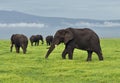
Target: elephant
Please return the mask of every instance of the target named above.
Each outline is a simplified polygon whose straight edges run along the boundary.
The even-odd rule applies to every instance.
[[[43,45],[43,43],[44,43],[42,35],[32,35],[30,38],[31,46],[33,46],[34,41],[35,43],[35,47],[37,45],[38,47],[39,44],[39,40],[41,40]]]
[[[22,48],[23,52],[23,54],[26,54],[28,43],[28,39],[25,35],[21,34],[13,34],[11,37],[11,42],[10,51],[12,52],[13,45],[15,45],[16,51],[16,53],[19,53],[20,51],[20,46]]]
[[[97,34],[92,30],[88,28],[73,28],[69,27],[65,29],[61,29],[56,32],[54,36],[53,41],[51,45],[46,54],[45,58],[47,59],[50,54],[54,49],[56,46],[57,45],[61,44],[59,43],[63,43],[65,44],[65,48],[63,52],[62,53],[62,58],[65,59],[66,59],[66,55],[68,54],[68,57],[71,61],[73,58],[73,53],[75,48],[87,51],[88,54],[87,61],[91,61],[92,53],[95,52],[98,56],[99,60],[102,61],[103,59],[102,51],[101,48],[100,44],[100,40]]]
[[[47,46],[50,46],[53,40],[53,37],[54,36],[50,35],[46,37],[46,40]]]

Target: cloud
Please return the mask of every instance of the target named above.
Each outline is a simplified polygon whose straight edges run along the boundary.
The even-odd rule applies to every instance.
[[[106,21],[102,23],[96,23],[82,22],[78,22],[73,24],[69,23],[62,23],[65,24],[68,26],[69,26],[73,27],[71,26],[75,27],[73,26],[78,27],[120,27],[120,23],[118,22],[110,22]]]
[[[28,28],[30,27],[31,28],[32,27],[41,28],[45,27],[45,24],[35,23],[12,23],[8,24],[4,23],[0,23],[0,27],[4,28],[2,27],[15,28],[19,28],[17,27],[21,28],[19,27],[24,28],[24,27]]]
[[[104,26],[109,27],[119,27],[120,25],[120,23],[114,22],[104,22]]]
[[[86,22],[80,23],[80,25],[84,26],[97,27],[116,27],[120,26],[120,23],[108,22],[107,21],[103,23],[87,23],[89,22],[85,23]],[[76,23],[76,25],[77,25],[77,24]]]

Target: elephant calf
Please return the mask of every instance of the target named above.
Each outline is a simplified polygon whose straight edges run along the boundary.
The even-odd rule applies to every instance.
[[[11,37],[11,44],[10,51],[12,52],[13,45],[15,45],[16,51],[16,53],[19,53],[20,49],[20,46],[22,48],[24,55],[26,53],[28,44],[28,39],[25,35],[21,34],[13,34]]]
[[[53,41],[47,53],[46,54],[45,58],[49,58],[48,57],[53,50],[54,50],[56,44],[57,45],[58,45],[63,42],[65,44],[65,48],[62,54],[62,58],[65,59],[67,54],[68,54],[69,59],[73,59],[73,52],[75,48],[83,50],[86,50],[88,54],[87,61],[91,61],[92,53],[95,52],[98,56],[99,60],[103,60],[102,51],[100,45],[100,41],[98,35],[92,30],[88,28],[80,29],[70,28],[66,28],[68,29],[62,29],[57,31],[54,36]]]
[[[30,38],[31,46],[33,46],[34,41],[35,43],[35,47],[37,45],[38,47],[39,44],[39,40],[41,40],[43,45],[43,43],[44,43],[42,35],[32,35]]]
[[[51,45],[52,41],[53,41],[53,37],[54,36],[50,35],[46,37],[46,42],[48,46]]]

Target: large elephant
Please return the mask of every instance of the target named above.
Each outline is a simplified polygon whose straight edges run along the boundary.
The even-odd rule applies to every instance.
[[[42,35],[32,35],[30,38],[31,46],[33,46],[34,41],[35,43],[35,47],[37,45],[38,47],[39,44],[39,40],[41,40],[43,45],[43,43],[44,43]]]
[[[28,39],[25,35],[21,34],[13,34],[11,37],[11,42],[10,51],[12,52],[13,45],[15,45],[16,51],[16,53],[19,53],[20,51],[20,46],[22,48],[24,55],[26,53],[28,44]]]
[[[52,41],[53,41],[53,37],[54,36],[50,35],[46,37],[46,42],[48,46],[51,45]]]
[[[63,29],[59,30],[55,33],[53,41],[49,49],[46,54],[45,58],[49,58],[48,57],[55,47],[55,46],[60,44],[62,41],[65,45],[65,48],[62,54],[62,58],[65,59],[66,59],[66,55],[68,54],[68,58],[71,59],[73,59],[73,54],[74,48],[80,49],[82,50],[86,50],[88,54],[87,61],[91,61],[92,53],[95,52],[98,56],[99,60],[103,60],[102,51],[100,45],[100,41],[98,36],[93,30],[86,28],[80,29],[70,28],[66,28],[68,29]]]

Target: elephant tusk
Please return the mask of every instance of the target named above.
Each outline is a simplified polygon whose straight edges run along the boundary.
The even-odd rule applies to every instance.
[[[56,48],[58,45],[55,45]]]

